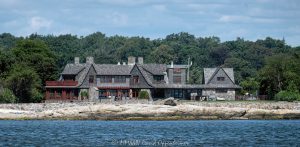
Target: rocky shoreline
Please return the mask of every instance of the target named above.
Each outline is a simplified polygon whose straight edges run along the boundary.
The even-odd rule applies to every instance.
[[[225,120],[266,119],[270,120],[283,119],[300,119],[300,102],[283,102],[261,101],[231,101],[217,102],[179,101],[176,106],[165,105],[160,101],[149,102],[140,100],[141,101],[111,102],[92,102],[70,103],[41,103],[19,104],[0,104],[0,120],[216,120],[220,119]]]

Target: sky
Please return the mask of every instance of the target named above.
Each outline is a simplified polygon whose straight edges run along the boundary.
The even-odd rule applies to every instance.
[[[16,36],[27,36],[33,33],[44,35],[53,34],[51,35],[70,34],[81,36],[85,36],[95,32],[101,32],[109,36],[117,35],[128,36],[142,36],[152,39],[163,38],[167,35],[174,33],[187,32],[198,37],[204,37],[215,36],[220,37],[221,41],[235,40],[238,37],[254,41],[258,39],[263,39],[268,36],[278,39],[284,39],[288,45],[296,46],[300,46],[300,0],[0,0],[0,33],[10,33]]]

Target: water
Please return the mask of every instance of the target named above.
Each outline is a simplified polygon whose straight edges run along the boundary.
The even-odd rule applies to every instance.
[[[300,146],[300,120],[242,120],[224,120],[202,121],[43,121],[37,120],[35,121],[0,121],[0,146],[130,146],[128,145],[137,146],[211,146]]]

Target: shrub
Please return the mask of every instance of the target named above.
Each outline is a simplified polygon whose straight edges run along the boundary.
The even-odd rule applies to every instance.
[[[141,99],[149,99],[149,93],[146,91],[140,91],[139,94],[138,98],[139,97]]]
[[[80,97],[88,97],[88,92],[86,91],[82,91],[80,95],[82,96]]]
[[[37,102],[41,102],[43,99],[43,94],[38,91],[37,89],[33,89],[31,93],[32,97],[31,97],[30,101],[36,103]]]
[[[275,96],[275,100],[284,101],[291,101],[300,100],[300,93],[296,92],[288,91],[282,91],[278,92]]]
[[[0,103],[13,103],[17,101],[17,98],[16,97],[10,89],[6,88],[5,87],[0,95]]]

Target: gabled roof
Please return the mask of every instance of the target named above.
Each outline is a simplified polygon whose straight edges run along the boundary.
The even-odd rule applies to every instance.
[[[140,65],[143,69],[154,75],[164,75],[164,72],[166,72],[167,66],[164,64],[143,64],[141,65]]]
[[[133,65],[136,66],[141,73],[144,78],[146,82],[149,86],[154,87],[152,83],[151,73],[147,72],[142,66],[143,65],[137,64]]]
[[[87,75],[90,69],[93,65],[94,64],[86,64],[86,65],[80,76],[78,80],[78,86],[80,86],[84,83],[83,82]]]
[[[65,75],[68,74],[75,75],[77,74],[85,68],[86,64],[67,64],[64,69],[62,73],[60,73]]]
[[[130,72],[133,66],[129,65],[123,65],[107,64],[95,64],[95,67],[94,65],[97,75],[130,75]]]
[[[233,84],[235,83],[234,80],[234,75],[233,68],[225,68],[220,67],[216,68],[204,68],[204,81],[205,79],[204,83],[207,84],[208,84],[219,71],[219,70],[223,70],[228,77],[229,77]]]

